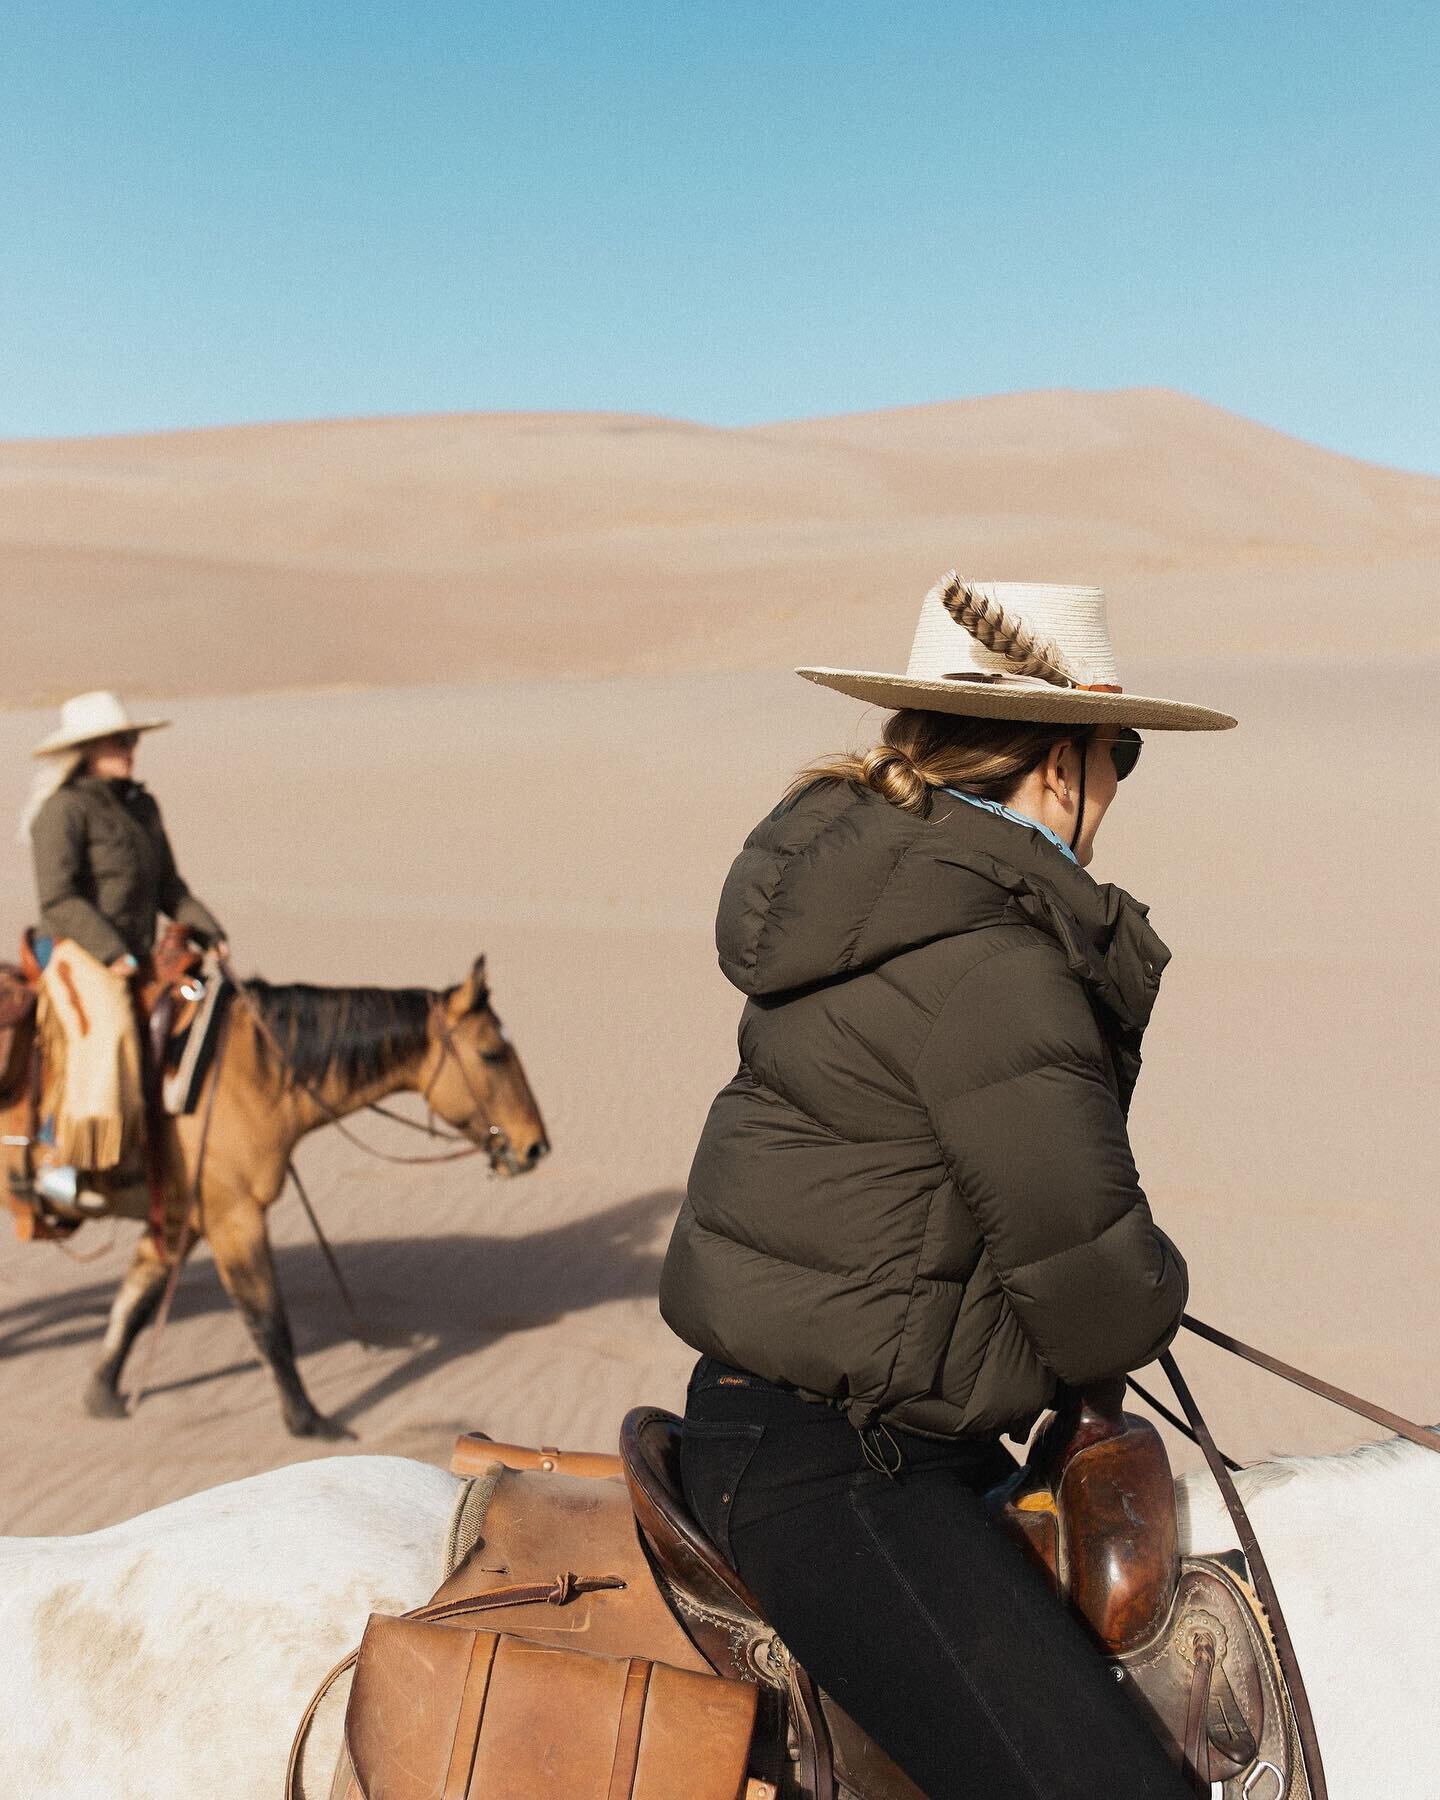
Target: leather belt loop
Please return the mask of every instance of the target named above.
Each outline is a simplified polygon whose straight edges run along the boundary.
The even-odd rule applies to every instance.
[[[629,1663],[617,1726],[616,1747],[606,1800],[632,1800],[648,1691],[653,1665],[646,1659],[632,1658]]]
[[[465,1800],[469,1791],[474,1762],[499,1639],[495,1633],[477,1632],[473,1636],[471,1656],[456,1722],[455,1732],[442,1800]]]
[[[1215,1667],[1215,1642],[1209,1633],[1197,1633],[1194,1642],[1194,1670],[1187,1709],[1184,1740],[1184,1762],[1195,1793],[1202,1800],[1208,1800],[1212,1789],[1209,1726],[1211,1690]]]

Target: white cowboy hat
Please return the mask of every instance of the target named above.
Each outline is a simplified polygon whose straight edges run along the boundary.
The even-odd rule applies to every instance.
[[[1219,730],[1235,727],[1237,720],[1227,714],[1184,702],[1125,693],[1119,681],[1108,630],[1104,592],[1098,588],[1022,582],[961,582],[952,570],[924,598],[905,674],[818,667],[800,667],[796,673],[821,685],[891,709],[912,708],[1001,719],[1088,723],[1180,730]]]
[[[34,748],[32,756],[39,758],[60,754],[101,738],[128,732],[146,732],[167,726],[172,722],[162,719],[135,719],[130,717],[122,701],[113,693],[106,691],[93,691],[66,700],[61,707],[59,728]]]

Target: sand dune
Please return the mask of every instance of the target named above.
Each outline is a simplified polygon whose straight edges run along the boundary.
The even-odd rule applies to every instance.
[[[358,1350],[292,1199],[274,1219],[306,1380],[369,1449],[438,1457],[459,1428],[593,1447],[642,1399],[677,1404],[689,1359],[655,1312],[657,1266],[710,1095],[731,1073],[739,999],[716,970],[710,925],[721,879],[741,839],[804,759],[873,734],[879,715],[793,678],[792,660],[903,656],[922,588],[946,566],[1106,581],[1126,684],[1230,709],[1241,730],[1197,739],[1157,734],[1106,822],[1094,872],[1141,895],[1173,951],[1131,1121],[1138,1161],[1157,1213],[1189,1255],[1196,1311],[1425,1419],[1440,1413],[1431,1313],[1439,1270],[1428,1121],[1437,1079],[1432,829],[1411,775],[1433,749],[1439,484],[1329,456],[1174,395],[1034,395],[736,433],[622,418],[441,419],[285,427],[2,449],[6,587],[28,601],[0,691],[12,704],[103,680],[163,698],[178,726],[145,741],[141,770],[164,802],[188,877],[228,923],[240,966],[279,978],[445,984],[487,949],[499,1007],[525,1058],[557,1149],[536,1174],[489,1182],[470,1163],[412,1172],[372,1163],[330,1133],[306,1142],[300,1162],[369,1314],[420,1341],[380,1353]],[[206,1258],[187,1273],[146,1406],[124,1425],[86,1420],[77,1401],[135,1227],[91,1264],[0,1240],[0,1531],[77,1530],[300,1454]],[[1242,1455],[1355,1442],[1356,1423],[1199,1348],[1184,1357],[1225,1446]],[[45,713],[0,712],[0,831],[15,813]],[[0,946],[31,913],[29,868],[17,845],[0,860]],[[108,1228],[86,1226],[75,1249],[104,1251]]]
[[[1180,395],[1146,391],[1038,393],[739,431],[622,415],[501,415],[325,422],[95,440],[0,445],[0,576],[10,600],[0,704],[43,703],[76,686],[112,681],[146,693],[185,694],[420,681],[773,668],[809,658],[823,642],[835,657],[882,667],[902,649],[891,612],[957,560],[982,576],[1099,580],[1115,592],[1121,655],[1162,631],[1168,651],[1343,649],[1359,593],[1371,615],[1374,651],[1440,643],[1426,582],[1440,543],[1440,480],[1388,471],[1321,451]],[[67,625],[67,665],[58,671],[50,648],[57,618]]]

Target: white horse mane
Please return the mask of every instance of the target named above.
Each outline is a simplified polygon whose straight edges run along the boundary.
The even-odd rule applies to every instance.
[[[1242,1498],[1247,1502],[1262,1493],[1296,1479],[1314,1478],[1343,1480],[1376,1477],[1384,1479],[1390,1470],[1425,1454],[1418,1447],[1398,1437],[1377,1442],[1360,1444],[1342,1452],[1320,1455],[1277,1455],[1263,1462],[1245,1467],[1234,1477]],[[1430,1427],[1437,1432],[1437,1447],[1440,1447],[1440,1428]]]
[[[1377,1485],[1385,1491],[1388,1504],[1396,1504],[1401,1490],[1423,1494],[1440,1490],[1440,1458],[1398,1437],[1321,1455],[1280,1455],[1241,1468],[1233,1477],[1243,1502],[1262,1516],[1286,1510],[1286,1500],[1276,1498],[1291,1489],[1307,1514],[1349,1513],[1367,1497],[1358,1490]],[[1236,1541],[1220,1493],[1207,1470],[1183,1476],[1176,1484],[1182,1549],[1194,1554]]]

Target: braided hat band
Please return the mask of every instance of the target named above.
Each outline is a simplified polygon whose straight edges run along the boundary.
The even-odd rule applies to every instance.
[[[1212,709],[1158,697],[1125,694],[1110,641],[1105,595],[1099,588],[1036,583],[962,581],[952,570],[923,599],[905,673],[802,666],[796,673],[820,684],[888,708],[913,708],[1014,720],[1052,720],[1058,723],[1105,722],[1158,729],[1211,730],[1232,728],[1236,719]]]
[[[965,677],[977,679],[997,679],[1000,674],[1035,675],[1058,686],[1092,691],[1123,692],[1119,682],[1083,680],[1059,645],[1030,626],[1013,610],[1008,610],[995,594],[974,583],[965,583],[952,571],[937,588],[947,614],[985,648],[1008,666],[997,672],[963,671]],[[1098,589],[1069,590],[1076,598],[1092,600],[1099,612],[1104,653],[1108,655],[1109,646],[1104,614],[1104,594]],[[912,663],[917,651],[912,647]]]

